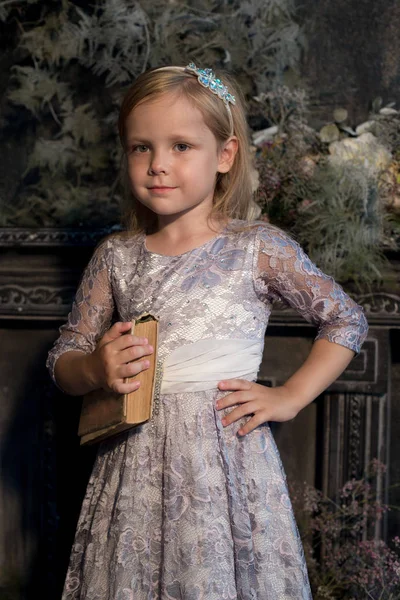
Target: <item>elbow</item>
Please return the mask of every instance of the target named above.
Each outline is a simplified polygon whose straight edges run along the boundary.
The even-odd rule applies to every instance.
[[[367,336],[369,327],[363,310],[360,306],[360,310],[353,314],[351,319],[337,319],[320,327],[316,339],[327,339],[328,341],[342,345],[353,351],[353,352],[358,355]]]

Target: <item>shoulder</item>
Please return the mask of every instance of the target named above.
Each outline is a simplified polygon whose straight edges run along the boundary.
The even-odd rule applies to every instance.
[[[141,244],[141,234],[134,235],[121,231],[111,233],[101,239],[93,250],[91,258],[88,267],[90,271],[95,273],[107,270],[110,276],[114,272],[124,267],[128,264],[134,264],[140,250]]]
[[[136,249],[140,248],[144,234],[139,233],[137,234],[132,234],[126,231],[118,231],[109,234],[100,240],[93,253],[99,255],[109,258],[119,252],[125,252],[129,253]]]
[[[241,236],[248,239],[253,239],[260,251],[268,254],[279,255],[285,255],[292,256],[301,249],[298,243],[287,233],[281,229],[269,223],[262,221],[247,221],[233,220],[229,226],[229,230],[232,235]]]

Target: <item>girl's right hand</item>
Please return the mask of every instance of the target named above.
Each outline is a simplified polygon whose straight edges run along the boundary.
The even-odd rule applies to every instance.
[[[109,329],[99,341],[95,350],[90,356],[91,369],[96,387],[122,394],[129,393],[136,390],[140,385],[139,381],[124,382],[125,378],[134,376],[151,366],[147,359],[138,360],[155,352],[146,339],[128,334],[132,326],[131,322],[117,322]]]

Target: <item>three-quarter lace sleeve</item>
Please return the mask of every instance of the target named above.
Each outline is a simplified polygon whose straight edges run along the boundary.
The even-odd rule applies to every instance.
[[[256,292],[259,298],[272,303],[278,299],[288,304],[302,315],[305,319],[318,327],[317,339],[323,338],[346,347],[358,353],[368,331],[368,325],[362,307],[352,300],[332,278],[318,269],[298,244],[283,232],[271,226],[265,225],[258,228],[256,244],[254,278]]]
[[[91,353],[95,348],[97,342],[110,326],[114,310],[114,304],[111,285],[112,253],[112,247],[110,241],[106,240],[98,246],[84,271],[69,314],[66,323],[60,327],[60,335],[48,355],[47,364],[50,374],[55,382],[54,369],[57,359],[64,353],[71,350],[79,351],[85,353]]]

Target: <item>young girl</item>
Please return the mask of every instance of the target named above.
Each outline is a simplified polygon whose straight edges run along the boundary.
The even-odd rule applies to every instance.
[[[119,131],[125,154],[131,199],[127,231],[110,237],[99,245],[86,269],[66,325],[49,356],[49,367],[58,385],[68,394],[81,395],[99,387],[123,393],[137,389],[137,383],[123,381],[148,367],[148,356],[154,351],[145,340],[127,334],[132,319],[147,311],[160,318],[159,359],[163,369],[160,391],[151,421],[100,444],[80,516],[63,595],[63,600],[303,600],[311,598],[305,562],[286,487],[285,476],[267,421],[289,421],[343,372],[364,339],[368,328],[362,311],[331,278],[319,271],[292,238],[266,223],[246,221],[251,200],[250,163],[245,114],[240,92],[227,75],[222,83],[208,70],[201,70],[191,63],[188,67],[165,67],[143,73],[129,90],[120,108]],[[270,389],[255,383],[272,303],[276,299],[283,299],[319,328],[317,338],[305,363],[284,385]]]

